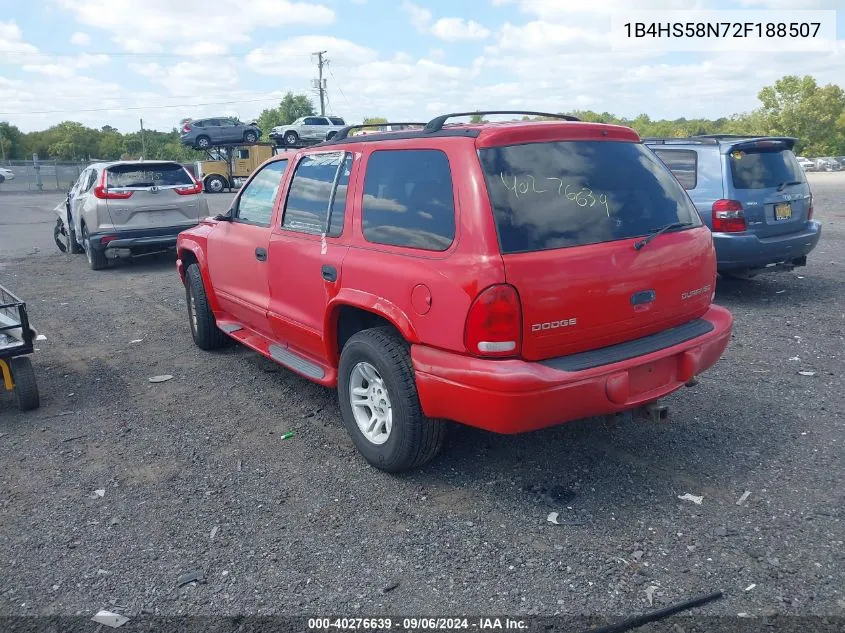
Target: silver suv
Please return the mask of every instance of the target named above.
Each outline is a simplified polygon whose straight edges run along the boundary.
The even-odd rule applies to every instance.
[[[183,145],[200,149],[205,149],[215,145],[253,144],[257,142],[261,135],[261,131],[256,123],[244,123],[236,118],[228,117],[216,117],[212,118],[193,120],[184,122],[180,131],[180,140]]]
[[[183,165],[170,161],[122,161],[106,163],[95,163],[85,169],[67,195],[65,202],[57,207],[57,212],[66,214],[64,223],[71,252],[86,253],[90,267],[95,270],[106,268],[109,260],[159,252],[174,247],[178,233],[197,224],[210,214],[201,183],[196,182]]]
[[[341,129],[347,125],[343,118],[334,116],[309,116],[299,118],[290,125],[274,127],[269,135],[276,143],[291,147],[311,143],[320,142],[330,139]]]

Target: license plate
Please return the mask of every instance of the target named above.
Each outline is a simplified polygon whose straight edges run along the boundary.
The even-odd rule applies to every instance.
[[[776,204],[774,208],[775,212],[775,220],[778,221],[787,220],[791,219],[792,215],[792,209],[790,203],[779,203],[781,204]]]

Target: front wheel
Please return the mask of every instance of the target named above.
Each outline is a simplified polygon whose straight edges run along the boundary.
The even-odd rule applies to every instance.
[[[196,345],[203,350],[212,350],[223,346],[225,342],[225,334],[217,327],[215,318],[210,308],[204,286],[201,272],[197,264],[191,264],[187,269],[185,275],[186,300],[192,337]]]
[[[296,145],[299,140],[298,134],[294,131],[290,131],[284,134],[284,141],[285,145],[290,146]]]
[[[434,458],[441,450],[445,434],[445,422],[424,417],[419,400],[407,343],[390,326],[361,331],[352,336],[342,350],[339,366],[338,385],[339,402],[344,423],[357,449],[372,466],[388,472],[400,472],[417,468]]]
[[[221,176],[217,175],[214,175],[207,178],[205,182],[205,191],[212,193],[220,193],[226,188],[227,184],[225,180]]]
[[[27,411],[35,409],[40,406],[40,398],[37,385],[35,373],[29,358],[23,357],[19,357],[10,359],[10,367],[14,384],[14,392],[17,402],[20,411]]]

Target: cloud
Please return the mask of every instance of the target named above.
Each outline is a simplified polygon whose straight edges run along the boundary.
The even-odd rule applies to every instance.
[[[472,20],[464,20],[463,18],[452,17],[437,19],[431,30],[433,35],[441,39],[449,41],[466,40],[479,40],[487,38],[491,34],[490,30],[478,23]]]
[[[161,43],[176,42],[188,45],[197,42],[243,42],[249,40],[249,35],[254,29],[289,26],[320,26],[335,22],[335,11],[321,4],[283,0],[250,0],[248,10],[241,0],[217,0],[211,12],[206,0],[183,0],[176,2],[169,0],[57,0],[60,6],[70,12],[79,23],[109,31],[116,43],[131,52],[157,52]]]
[[[91,40],[90,36],[86,33],[77,31],[73,33],[70,39],[71,43],[78,46],[87,46]]]
[[[14,21],[6,22],[0,21],[0,53],[36,53],[38,49],[34,46],[23,41],[23,34],[19,26]]]
[[[404,0],[401,8],[409,14],[412,23],[419,31],[424,32],[428,29],[432,16],[432,12],[413,3],[408,0]]]

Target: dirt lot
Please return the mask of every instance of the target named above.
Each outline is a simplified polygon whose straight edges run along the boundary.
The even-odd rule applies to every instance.
[[[717,300],[736,315],[735,337],[723,360],[697,386],[670,397],[670,424],[581,422],[518,437],[503,437],[465,428],[453,433],[442,456],[419,473],[396,477],[371,469],[356,453],[339,420],[335,393],[300,379],[242,347],[203,353],[191,343],[181,287],[171,258],[159,258],[92,273],[83,256],[62,256],[52,244],[50,211],[61,195],[0,194],[0,281],[26,298],[34,324],[48,337],[34,357],[42,396],[41,409],[20,415],[9,397],[0,396],[0,571],[0,614],[92,614],[113,599],[131,614],[309,613],[365,615],[383,613],[629,614],[660,605],[721,588],[726,597],[701,611],[713,615],[845,614],[845,545],[843,463],[845,324],[845,174],[810,174],[824,234],[807,267],[746,282],[719,282]],[[200,567],[208,583],[174,589],[180,574]],[[574,524],[554,526],[545,519],[553,509]],[[230,196],[211,196],[214,211],[225,208]],[[677,499],[686,493],[704,496],[701,505]],[[149,376],[173,374],[169,382],[150,384]]]

